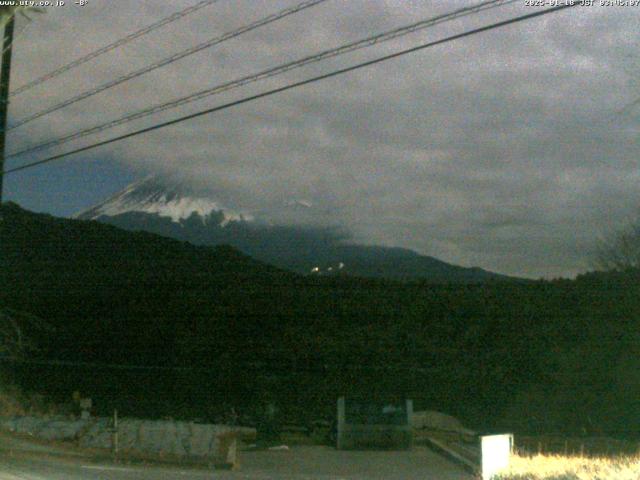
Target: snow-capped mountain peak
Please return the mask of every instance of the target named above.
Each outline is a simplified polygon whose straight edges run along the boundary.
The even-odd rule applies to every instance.
[[[126,213],[133,212],[147,213],[170,218],[174,222],[178,223],[196,214],[202,218],[204,223],[212,212],[222,213],[223,219],[219,224],[224,227],[231,221],[250,221],[254,218],[249,214],[237,212],[226,208],[210,198],[195,194],[182,184],[164,182],[155,176],[151,176],[132,184],[103,202],[77,214],[74,218],[85,219],[97,219],[103,216],[112,217]]]

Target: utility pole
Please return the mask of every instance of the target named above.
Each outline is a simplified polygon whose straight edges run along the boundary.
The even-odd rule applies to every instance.
[[[6,24],[4,30],[4,36],[2,44],[2,53],[0,79],[0,205],[2,202],[3,177],[5,154],[6,136],[6,132],[8,113],[8,105],[10,74],[12,52],[12,48],[15,20],[15,15],[12,15]]]

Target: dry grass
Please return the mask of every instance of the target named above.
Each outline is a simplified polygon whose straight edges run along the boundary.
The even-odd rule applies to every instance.
[[[599,457],[624,456],[622,455],[633,456],[638,452],[639,445],[637,441],[626,440],[604,436],[583,436],[579,437],[543,435],[541,436],[527,436],[517,435],[517,450],[522,453],[531,454],[561,455],[565,457],[583,456],[594,457]]]
[[[42,416],[65,415],[73,411],[71,404],[56,404],[46,399],[43,395],[35,394],[25,394],[16,386],[5,384],[0,379],[0,417],[5,417],[24,416],[28,415],[41,417]]]
[[[21,393],[17,388],[13,387],[2,386],[0,389],[0,416],[21,416],[26,414],[26,410],[24,406],[24,399]]]
[[[511,459],[509,470],[496,477],[496,480],[636,480],[640,479],[640,455],[609,458],[602,457],[592,458],[573,456],[547,455],[537,455],[528,457],[515,455]]]

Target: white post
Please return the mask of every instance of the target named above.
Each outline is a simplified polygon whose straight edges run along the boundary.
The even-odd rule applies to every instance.
[[[495,475],[509,466],[510,457],[513,449],[513,434],[503,434],[501,435],[492,435],[480,437],[481,443],[481,458],[482,480],[491,480]]]

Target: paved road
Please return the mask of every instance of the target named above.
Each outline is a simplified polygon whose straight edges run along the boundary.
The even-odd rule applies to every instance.
[[[188,468],[142,465],[133,466],[98,463],[80,455],[69,455],[63,450],[44,447],[29,448],[28,442],[14,444],[3,436],[0,440],[0,480],[78,480],[82,479],[101,480],[165,480],[173,479],[198,480],[202,479],[257,480],[277,479],[288,480],[316,479],[323,480],[405,479],[438,480],[470,480],[474,477],[426,448],[418,447],[408,452],[362,451],[345,452],[326,447],[294,447],[289,450],[241,452],[241,466],[237,472],[217,471],[205,468]]]

